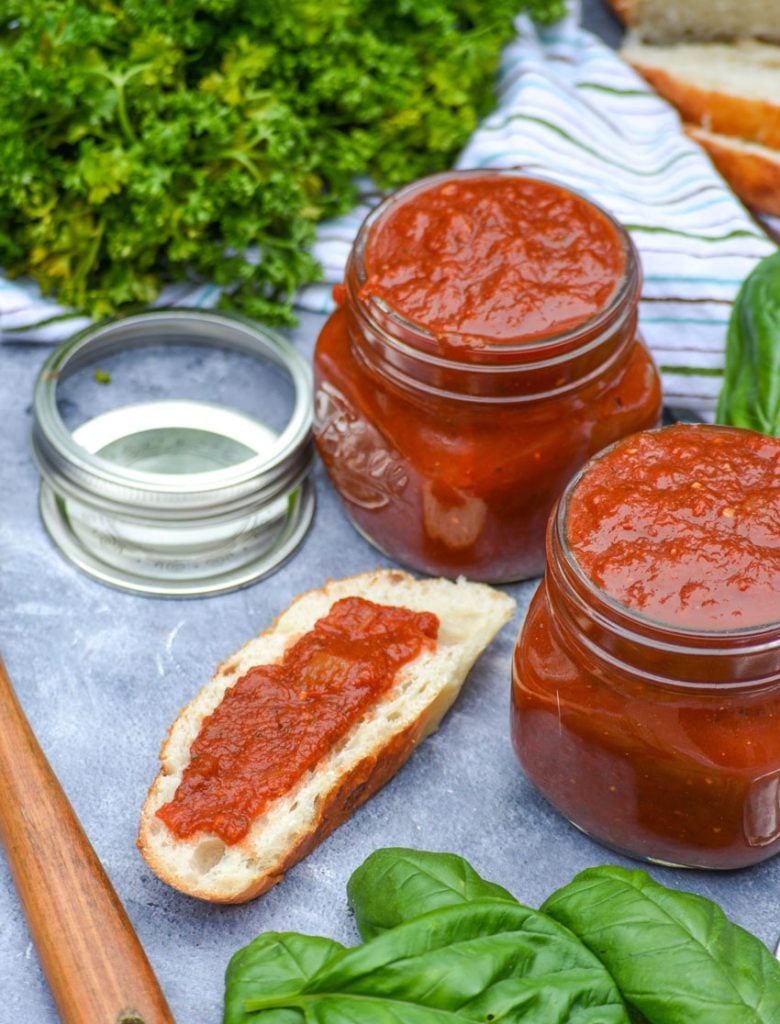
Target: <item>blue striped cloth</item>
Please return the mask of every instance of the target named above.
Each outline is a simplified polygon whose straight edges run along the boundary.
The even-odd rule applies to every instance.
[[[642,331],[662,370],[666,401],[711,420],[720,386],[728,312],[740,284],[756,262],[776,248],[725,185],[704,154],[681,133],[678,115],[647,88],[644,82],[598,39],[578,26],[575,13],[554,28],[541,30],[525,18],[518,19],[517,39],[504,52],[497,88],[498,106],[475,133],[456,163],[461,168],[519,167],[582,191],[611,211],[630,231],[643,259],[644,284],[640,313]],[[42,299],[33,286],[0,279],[0,333],[5,338],[20,337],[54,343],[87,323],[83,317],[40,324],[62,312],[54,303]],[[370,205],[368,199],[344,217],[321,225],[314,252],[324,268],[325,283],[304,288],[296,298],[301,308],[325,312],[331,310],[331,286],[341,280],[352,240]],[[169,287],[161,296],[160,303],[212,307],[219,295],[213,285]]]

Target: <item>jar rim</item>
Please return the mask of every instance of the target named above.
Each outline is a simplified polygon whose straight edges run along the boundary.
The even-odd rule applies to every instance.
[[[33,401],[33,453],[45,480],[57,490],[62,489],[82,499],[92,496],[97,504],[129,510],[152,501],[156,509],[174,512],[204,510],[230,504],[260,490],[269,490],[269,500],[288,485],[290,473],[298,477],[311,461],[311,427],[313,410],[310,367],[292,344],[278,334],[239,316],[182,307],[171,310],[150,310],[120,319],[111,319],[90,326],[57,346],[46,359],[35,382]],[[229,349],[270,361],[286,371],[294,387],[293,409],[286,425],[268,450],[226,467],[178,474],[164,474],[123,466],[90,451],[77,442],[64,421],[57,404],[57,385],[78,369],[101,356],[162,343]]]
[[[605,591],[584,571],[569,544],[566,527],[569,503],[579,483],[592,466],[628,440],[622,437],[592,456],[572,477],[557,502],[548,521],[548,565],[554,567],[557,578],[565,581],[568,593],[574,592],[605,625],[626,637],[645,642],[651,636],[654,647],[672,653],[691,653],[704,644],[714,645],[719,655],[760,653],[777,649],[780,653],[780,619],[740,627],[724,628],[690,627],[654,618],[626,604]],[[743,428],[704,423],[685,424],[695,430],[754,433]],[[675,425],[665,425],[641,433],[656,434],[672,429]]]
[[[453,367],[467,366],[471,371],[480,372],[546,367],[585,352],[601,343],[605,332],[614,330],[614,323],[638,296],[641,289],[641,271],[637,250],[628,232],[609,211],[586,195],[545,176],[530,174],[519,168],[487,168],[444,171],[424,177],[398,189],[385,197],[363,219],[352,247],[347,267],[346,284],[351,300],[365,315],[374,330],[381,330],[383,341],[434,365]],[[513,342],[511,338],[492,342],[488,336],[471,333],[447,332],[447,339],[460,339],[458,343],[447,345],[447,352],[462,352],[469,359],[461,359],[441,353],[440,336],[420,323],[406,317],[379,296],[370,296],[368,301],[359,294],[368,277],[365,262],[365,253],[372,230],[393,206],[442,182],[468,178],[508,177],[539,182],[576,196],[606,219],[615,231],[621,243],[624,255],[623,269],[607,302],[598,312],[573,328],[537,339]],[[395,333],[414,340],[405,344]],[[467,339],[477,339],[478,344],[469,344]]]
[[[214,594],[243,587],[275,571],[301,544],[313,520],[316,497],[310,476],[313,461],[311,368],[289,341],[245,318],[195,309],[157,309],[92,325],[52,350],[39,373],[34,390],[32,442],[33,455],[41,473],[39,508],[43,524],[56,547],[69,561],[100,582],[134,593],[179,598]],[[102,358],[152,346],[230,350],[284,370],[292,384],[293,396],[286,409],[285,425],[273,426],[231,404],[178,397],[175,384],[163,398],[150,393],[147,401],[121,403],[69,429],[59,408],[58,383]],[[159,465],[159,471],[133,468],[139,459],[144,466]]]

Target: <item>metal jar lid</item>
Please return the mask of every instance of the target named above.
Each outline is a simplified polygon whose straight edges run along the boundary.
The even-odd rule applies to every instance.
[[[98,580],[124,589],[154,595],[193,596],[242,587],[272,572],[297,548],[311,524],[314,508],[314,490],[308,478],[313,458],[311,437],[312,403],[311,368],[286,339],[259,325],[239,318],[195,310],[174,309],[148,312],[88,328],[53,351],[40,371],[34,391],[33,453],[42,475],[40,506],[43,521],[53,541],[71,561]],[[214,402],[166,397],[123,405],[102,413],[71,430],[64,421],[58,401],[58,386],[76,372],[111,356],[151,345],[208,347],[241,353],[281,368],[292,383],[292,410],[281,432],[253,416]]]

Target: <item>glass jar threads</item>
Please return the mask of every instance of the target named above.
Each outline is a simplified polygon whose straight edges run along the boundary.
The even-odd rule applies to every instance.
[[[341,304],[322,330],[315,352],[315,440],[332,481],[357,529],[379,548],[403,564],[431,573],[501,582],[536,576],[543,569],[545,525],[550,509],[572,474],[595,452],[623,435],[658,423],[661,390],[656,369],[637,333],[637,306],[641,277],[637,254],[626,232],[600,208],[561,186],[513,172],[447,172],[410,185],[386,199],[366,218],[351,252]]]
[[[81,569],[107,584],[142,593],[177,597],[213,593],[246,585],[276,569],[301,543],[313,518],[314,495],[309,476],[313,455],[311,436],[311,370],[287,340],[247,320],[198,310],[154,310],[91,327],[56,348],[43,365],[34,392],[33,452],[43,477],[40,500],[42,519],[55,544]]]
[[[680,425],[627,438],[595,458],[569,485],[550,521],[546,575],[532,602],[514,653],[511,722],[515,749],[528,777],[546,798],[573,823],[603,843],[629,855],[682,866],[737,869],[780,852],[780,440],[733,428]]]

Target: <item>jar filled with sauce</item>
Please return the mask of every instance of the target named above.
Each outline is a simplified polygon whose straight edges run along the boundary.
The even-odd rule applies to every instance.
[[[726,869],[747,866],[780,851],[780,440],[737,428],[679,425],[626,438],[595,458],[568,486],[549,522],[546,574],[531,604],[513,656],[512,741],[527,776],[555,808],[588,834],[622,853],[672,865]]]
[[[657,370],[636,329],[641,276],[637,253],[628,235],[609,215],[583,197],[556,184],[505,170],[438,174],[402,189],[381,203],[363,223],[349,258],[340,305],[324,326],[315,349],[315,438],[321,457],[354,525],[371,543],[401,563],[434,574],[504,582],[540,575],[544,565],[544,533],[550,509],[572,475],[596,452],[621,437],[659,422],[660,388]]]

